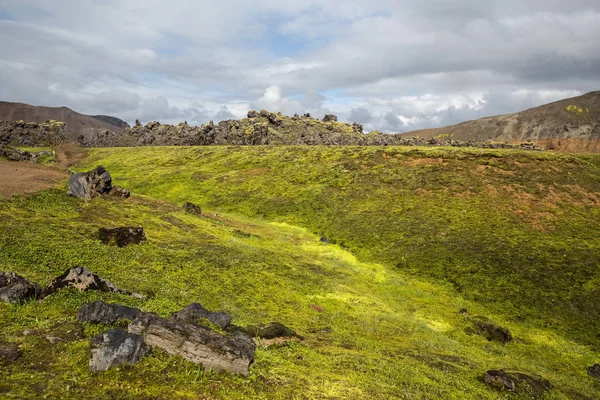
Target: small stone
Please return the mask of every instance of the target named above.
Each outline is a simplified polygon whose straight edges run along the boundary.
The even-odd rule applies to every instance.
[[[551,390],[553,387],[548,380],[518,372],[501,370],[488,370],[484,375],[484,380],[487,385],[495,389],[518,393],[529,393],[539,397],[546,391]]]
[[[21,355],[18,345],[11,343],[6,343],[0,342],[0,363],[4,362],[9,363],[16,361]]]
[[[90,290],[96,290],[104,292],[114,292],[129,295],[140,298],[144,298],[144,296],[127,291],[119,288],[109,281],[101,278],[97,275],[93,273],[88,269],[84,267],[74,267],[66,271],[60,276],[54,279],[50,285],[44,290],[44,296],[47,296],[62,288],[70,287],[79,289],[83,291]]]
[[[120,186],[119,186],[114,185],[109,193],[111,196],[123,198],[129,198],[130,196],[130,191],[127,189]]]
[[[587,369],[588,375],[597,379],[600,379],[600,364],[596,364],[588,368],[587,366]]]
[[[201,215],[201,210],[200,206],[197,205],[190,202],[186,202],[183,206],[183,209],[188,213],[199,216]]]
[[[329,239],[325,236],[321,236],[320,241],[322,243],[328,244],[330,243]]]
[[[148,347],[144,341],[143,337],[120,329],[113,329],[97,335],[93,337],[90,343],[92,357],[89,361],[89,368],[91,372],[105,371],[113,367],[125,364],[135,364],[148,353]]]
[[[273,322],[269,324],[257,325],[251,325],[244,328],[236,328],[252,337],[258,337],[262,339],[272,339],[286,337],[294,337],[301,338],[295,331],[278,322]]]
[[[141,226],[136,227],[132,227],[123,227],[111,229],[105,228],[100,228],[98,234],[100,239],[104,244],[111,245],[115,245],[119,247],[124,247],[133,244],[140,244],[141,242],[146,240],[145,232]]]

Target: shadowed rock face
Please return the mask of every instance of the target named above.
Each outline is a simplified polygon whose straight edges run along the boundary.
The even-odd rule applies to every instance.
[[[538,377],[531,376],[520,372],[500,370],[490,370],[484,373],[484,380],[487,385],[498,390],[504,390],[517,393],[518,394],[528,393],[537,396],[541,396],[544,392],[552,389],[553,387],[548,380]]]
[[[89,290],[97,290],[105,292],[113,292],[130,295],[139,298],[143,298],[144,296],[121,289],[116,286],[111,282],[100,277],[84,267],[75,267],[66,271],[60,276],[53,280],[53,281],[44,291],[44,296],[50,295],[60,289],[68,287],[77,288],[84,291]]]
[[[133,244],[139,244],[146,239],[145,233],[142,227],[123,227],[111,229],[103,228],[99,228],[99,238],[104,244],[111,245],[115,245],[119,247],[127,246]]]
[[[600,379],[600,364],[596,364],[588,368],[587,366],[587,369],[588,375],[597,379]]]
[[[160,348],[173,355],[180,355],[189,361],[201,365],[205,368],[210,368],[229,371],[247,376],[249,365],[253,362],[256,346],[251,338],[240,332],[229,335],[222,335],[208,328],[202,327],[190,322],[161,318],[154,315],[144,314],[129,325],[129,332],[143,336],[148,345]]]
[[[114,329],[97,335],[93,337],[90,343],[92,357],[89,361],[89,366],[90,372],[105,371],[113,367],[125,364],[135,364],[148,353],[148,347],[141,336],[129,333],[123,330],[118,329]]]
[[[143,313],[138,309],[117,304],[109,304],[102,301],[95,301],[97,302],[88,303],[81,307],[78,313],[78,319],[83,322],[96,323],[112,324],[119,320],[124,320],[133,321]]]
[[[186,321],[196,323],[200,319],[206,319],[215,324],[220,326],[222,329],[226,329],[230,324],[232,320],[232,317],[226,313],[222,312],[208,312],[200,303],[192,303],[180,311],[172,315],[170,318],[182,321]]]
[[[42,292],[40,286],[14,273],[8,272],[0,272],[0,302],[17,303],[27,301],[27,300],[39,298]]]

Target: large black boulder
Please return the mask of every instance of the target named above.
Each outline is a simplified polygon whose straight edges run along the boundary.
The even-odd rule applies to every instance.
[[[142,336],[130,333],[126,331],[118,329],[114,329],[94,336],[91,341],[90,345],[92,357],[89,361],[89,368],[91,372],[105,371],[113,367],[125,364],[135,364],[148,353],[149,349]]]
[[[39,298],[42,292],[40,286],[12,272],[0,272],[0,301],[10,303],[18,303],[33,299]]]
[[[70,176],[67,194],[71,196],[83,198],[88,200],[110,192],[112,188],[112,179],[110,174],[103,166],[98,166],[98,167],[88,172],[82,173],[76,173]]]

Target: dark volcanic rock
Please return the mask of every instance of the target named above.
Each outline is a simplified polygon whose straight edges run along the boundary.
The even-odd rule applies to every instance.
[[[337,116],[332,114],[326,114],[323,119],[323,122],[337,122],[338,120]]]
[[[129,333],[123,330],[118,329],[114,329],[97,335],[93,337],[90,343],[92,357],[89,361],[89,368],[91,372],[105,371],[113,367],[125,364],[135,364],[148,353],[148,347],[144,341],[143,337],[138,335]]]
[[[102,301],[97,301],[83,305],[79,310],[78,315],[78,320],[83,322],[96,323],[113,324],[118,320],[124,320],[133,321],[142,313],[139,309],[116,304],[109,304]]]
[[[85,173],[76,173],[71,176],[69,180],[68,190],[67,194],[74,197],[78,197],[86,199],[90,199],[110,192],[112,188],[112,179],[109,172],[105,170],[101,165],[93,170]]]
[[[52,156],[54,153],[50,151],[31,152],[14,148],[7,147],[9,148],[0,148],[0,157],[5,157],[8,161],[29,162],[34,162],[38,161],[38,158],[42,156]]]
[[[248,111],[247,116],[249,118],[255,118],[259,115],[258,114],[256,111],[252,110],[249,110],[251,111]]]
[[[484,373],[484,380],[486,384],[493,388],[518,393],[527,393],[536,396],[540,396],[546,391],[551,390],[553,387],[548,380],[538,377],[531,376],[523,373],[503,370],[490,370]]]
[[[230,324],[232,320],[232,317],[226,313],[222,312],[208,312],[200,303],[192,303],[170,317],[177,320],[197,323],[198,320],[202,319],[206,319],[215,324],[220,326],[222,329],[226,329]]]
[[[219,370],[225,370],[244,375],[248,374],[249,365],[253,362],[256,346],[252,339],[240,332],[235,332],[229,335],[223,335],[208,328],[189,322],[172,319],[165,319],[149,314],[144,314],[129,325],[129,332],[144,336],[145,340],[148,345],[160,348],[173,355],[180,355],[189,361],[201,365],[205,368],[211,368]]]
[[[513,340],[512,336],[509,330],[505,328],[499,326],[495,324],[485,317],[478,316],[472,318],[473,328],[475,329],[467,331],[470,333],[475,333],[483,336],[489,341],[495,341],[503,343],[508,343]]]
[[[28,280],[14,273],[8,272],[0,272],[0,302],[14,303],[21,302],[40,297],[42,291],[39,285]]]
[[[299,337],[295,331],[278,322],[273,322],[269,324],[257,325],[250,325],[245,328],[241,328],[237,327],[237,329],[247,334],[252,337],[255,337],[263,339],[271,339],[283,337]]]
[[[201,210],[200,206],[197,205],[190,202],[186,202],[183,206],[183,209],[187,212],[191,214],[200,216],[201,214]]]
[[[586,368],[589,376],[599,379],[600,379],[600,364],[596,364],[594,365]]]
[[[321,242],[327,244],[329,244],[330,243],[329,239],[325,236],[321,236],[320,241]]]
[[[17,345],[13,343],[4,343],[0,342],[0,363],[4,362],[5,363],[10,363],[15,361],[19,358],[21,354]]]
[[[109,195],[116,197],[127,198],[131,197],[130,196],[130,191],[127,189],[120,186],[114,185],[109,193]]]
[[[103,228],[99,228],[99,238],[104,244],[111,245],[115,245],[119,247],[122,247],[133,244],[139,244],[146,239],[145,233],[142,227],[138,226],[139,227],[123,227],[111,229]]]
[[[105,292],[113,292],[130,295],[139,298],[144,298],[144,296],[121,289],[117,287],[109,281],[101,278],[84,267],[74,267],[66,271],[60,276],[53,280],[51,284],[44,290],[44,296],[50,295],[60,289],[68,287],[77,288],[84,291],[89,290],[97,290]]]

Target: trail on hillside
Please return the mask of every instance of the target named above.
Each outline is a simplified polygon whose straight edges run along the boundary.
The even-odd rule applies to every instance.
[[[22,194],[41,191],[55,186],[68,177],[67,172],[63,170],[38,164],[7,161],[0,161],[0,197],[8,198],[16,194]]]

